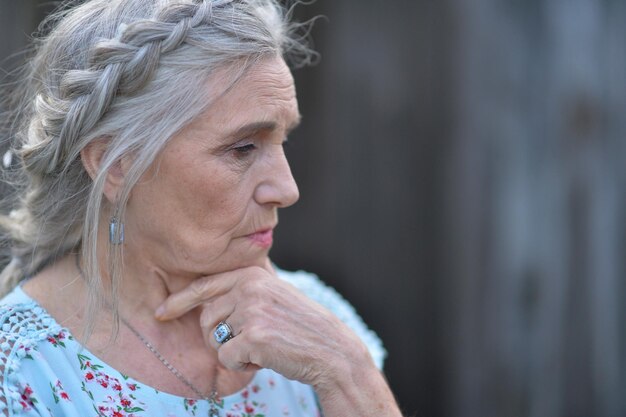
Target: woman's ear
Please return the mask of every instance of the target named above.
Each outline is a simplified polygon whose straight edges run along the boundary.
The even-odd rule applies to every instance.
[[[93,141],[80,151],[81,160],[85,170],[93,181],[100,170],[103,157],[107,149],[109,143],[109,139],[99,139]],[[125,165],[122,160],[118,160],[114,164],[108,171],[106,176],[106,180],[104,188],[104,193],[107,199],[111,203],[116,203],[118,194],[122,187],[124,182],[126,172]]]

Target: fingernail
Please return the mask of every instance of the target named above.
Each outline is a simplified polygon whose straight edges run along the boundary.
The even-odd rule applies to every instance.
[[[155,313],[155,317],[158,319],[160,319],[164,317],[165,313],[166,310],[164,305],[162,305],[158,307]]]

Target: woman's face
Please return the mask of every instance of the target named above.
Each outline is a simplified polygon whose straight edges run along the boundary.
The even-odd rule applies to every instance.
[[[296,126],[300,119],[293,78],[282,58],[272,58],[256,64],[229,92],[218,98],[210,108],[172,138],[152,168],[145,173],[132,191],[127,209],[125,243],[128,256],[138,256],[166,272],[177,274],[209,274],[264,263],[272,243],[272,230],[277,224],[277,209],[289,206],[297,201],[299,194],[283,149],[288,132]]]

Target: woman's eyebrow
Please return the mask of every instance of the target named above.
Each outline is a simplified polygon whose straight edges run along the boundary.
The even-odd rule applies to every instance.
[[[277,123],[272,121],[260,121],[258,122],[253,122],[240,127],[235,130],[226,136],[227,138],[232,139],[238,139],[247,137],[252,135],[260,131],[274,131],[277,127]]]
[[[232,132],[226,135],[226,138],[231,139],[238,139],[247,137],[255,134],[261,131],[275,131],[278,127],[278,123],[271,121],[261,121],[250,123],[238,128]],[[288,133],[295,129],[299,124],[301,120],[301,116],[298,114],[298,118],[291,123],[286,129],[286,133]]]

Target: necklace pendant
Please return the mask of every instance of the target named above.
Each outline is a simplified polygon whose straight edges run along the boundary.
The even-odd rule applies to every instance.
[[[209,412],[208,417],[220,417],[219,411],[216,409],[214,405],[211,405]]]

